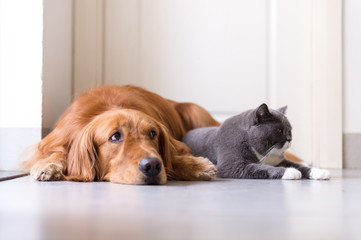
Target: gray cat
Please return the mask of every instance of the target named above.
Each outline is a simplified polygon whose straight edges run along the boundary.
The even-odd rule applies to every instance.
[[[321,169],[313,168],[286,160],[283,155],[289,146],[292,140],[291,126],[285,115],[286,107],[275,110],[269,109],[266,104],[264,104],[253,110],[249,110],[226,120],[220,127],[209,127],[196,129],[191,131],[185,136],[183,140],[190,148],[193,154],[197,156],[207,157],[211,162],[215,164],[218,170],[217,177],[225,178],[268,179],[299,179],[303,178],[312,179],[329,179],[330,175],[329,171]]]

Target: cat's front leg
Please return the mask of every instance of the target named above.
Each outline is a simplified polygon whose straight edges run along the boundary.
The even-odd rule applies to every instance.
[[[226,165],[222,166],[222,165],[217,166],[218,168],[218,172],[217,176],[224,178],[232,178],[253,179],[283,179],[292,180],[301,179],[302,175],[301,172],[294,168],[275,167],[268,165],[256,163],[250,163],[240,166],[232,166]]]
[[[292,162],[287,160],[283,160],[278,166],[278,167],[295,168],[299,170],[302,174],[302,178],[312,179],[317,180],[326,180],[330,179],[331,176],[329,171],[325,169],[314,168],[310,168],[304,165],[297,163]]]
[[[257,164],[248,164],[245,168],[244,174],[243,178],[264,179],[277,179],[292,180],[296,180],[301,179],[302,175],[302,173],[298,170],[294,168],[275,167],[269,165],[261,164],[255,163]]]

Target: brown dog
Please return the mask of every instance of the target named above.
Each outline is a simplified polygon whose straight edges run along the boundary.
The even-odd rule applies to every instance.
[[[216,176],[216,169],[213,164],[206,159],[192,156],[188,147],[180,141],[188,130],[200,127],[220,125],[217,121],[212,118],[210,114],[198,105],[190,103],[179,103],[165,99],[141,88],[130,86],[109,86],[91,89],[74,101],[58,122],[54,130],[38,144],[33,155],[23,166],[35,179],[43,181],[60,180],[91,181],[108,181],[117,183],[136,184],[165,184],[167,179],[182,180],[209,180]]]

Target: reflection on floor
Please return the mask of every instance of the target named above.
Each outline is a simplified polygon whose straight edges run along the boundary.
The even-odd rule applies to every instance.
[[[36,182],[28,176],[6,181],[0,182],[0,239],[120,239],[183,239],[285,239],[289,240],[302,239],[361,239],[361,171],[345,171],[333,172],[333,179],[329,181],[295,180],[238,180],[220,179],[209,182],[171,182],[165,186],[129,186],[103,182],[91,183],[61,182]]]

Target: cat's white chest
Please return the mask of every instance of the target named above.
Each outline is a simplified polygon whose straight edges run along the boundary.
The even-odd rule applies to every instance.
[[[268,165],[275,166],[279,165],[284,159],[284,157],[283,155],[285,151],[290,145],[289,141],[288,143],[287,141],[282,148],[278,149],[279,148],[274,148],[267,152],[267,154],[263,156],[263,155],[259,153],[254,149],[253,150],[253,151],[257,157],[260,163]]]
[[[260,161],[260,163],[269,165],[274,166],[276,166],[281,163],[284,158],[283,157],[283,152],[278,152],[278,151],[274,153],[273,153],[263,157],[264,158],[259,159]]]

